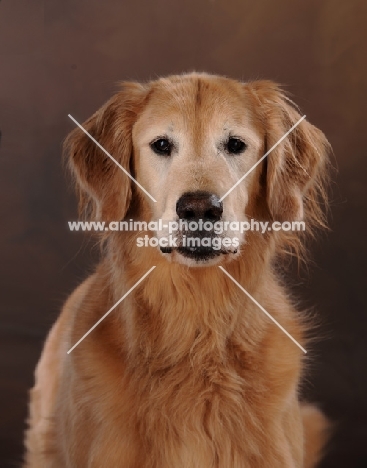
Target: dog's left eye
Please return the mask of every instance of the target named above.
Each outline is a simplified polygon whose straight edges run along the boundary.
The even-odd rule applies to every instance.
[[[240,139],[238,138],[230,137],[225,145],[226,151],[231,154],[239,154],[246,150],[247,145]]]
[[[150,145],[152,149],[156,154],[161,155],[170,156],[172,150],[172,146],[171,142],[167,139],[163,138],[161,138],[152,142]]]

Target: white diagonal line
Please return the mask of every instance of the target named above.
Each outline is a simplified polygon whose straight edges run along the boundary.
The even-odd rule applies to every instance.
[[[123,172],[133,181],[139,186],[142,191],[152,199],[152,201],[157,202],[157,201],[139,182],[133,177],[131,175],[124,167],[120,165],[116,159],[104,149],[102,145],[91,136],[89,132],[82,127],[82,125],[77,122],[75,118],[73,118],[69,113],[68,116],[86,135],[105,153]]]
[[[67,352],[67,354],[70,354],[88,335],[107,317],[128,295],[147,277],[156,267],[157,266],[153,266],[152,268],[141,277],[139,281],[132,286],[129,291],[126,292],[123,297],[120,298],[95,324],[91,327],[89,331],[85,333],[83,337],[73,346]]]
[[[282,326],[257,302],[234,278],[221,266],[218,267],[238,286],[255,304],[273,321],[290,339],[306,354],[307,352]]]
[[[250,173],[269,155],[271,151],[272,151],[291,133],[301,122],[303,120],[307,117],[305,115],[299,119],[285,134],[280,140],[276,143],[263,155],[261,159],[254,164],[236,183],[220,198],[220,202],[222,202],[224,198],[236,188],[248,175]]]

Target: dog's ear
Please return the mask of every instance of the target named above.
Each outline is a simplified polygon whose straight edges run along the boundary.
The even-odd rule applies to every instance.
[[[326,176],[325,172],[329,144],[323,133],[304,119],[290,133],[286,138],[271,151],[266,159],[266,186],[267,202],[270,213],[274,220],[283,221],[306,220],[312,224],[322,224],[322,211],[320,205],[320,199],[325,197],[325,184]],[[267,81],[260,81],[247,84],[256,102],[256,108],[260,109],[260,116],[265,135],[265,152],[270,150],[302,117],[297,107],[275,83]]]
[[[64,152],[69,166],[75,178],[79,199],[79,206],[81,211],[86,213],[90,219],[102,219],[106,221],[123,219],[129,206],[132,194],[131,180],[96,144],[90,137],[77,127],[67,137],[64,144]],[[133,169],[132,154],[133,150],[132,139],[132,127],[143,104],[146,93],[146,87],[137,83],[123,83],[120,91],[114,96],[81,126],[130,174]]]

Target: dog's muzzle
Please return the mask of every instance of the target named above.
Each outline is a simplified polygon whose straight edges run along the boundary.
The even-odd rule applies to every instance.
[[[223,212],[223,205],[218,196],[212,193],[204,191],[197,191],[193,192],[187,192],[182,195],[177,202],[176,207],[176,212],[179,219],[186,223],[188,227],[180,231],[179,235],[180,239],[180,246],[176,249],[180,254],[198,261],[204,261],[226,252],[221,249],[213,248],[214,241],[217,237],[213,230],[206,231],[202,230],[192,231],[189,226],[193,224],[199,225],[199,222],[204,223],[208,220],[212,225],[217,221],[221,220]],[[169,247],[160,249],[164,253],[170,253],[173,249]],[[208,243],[212,245],[202,245]],[[209,243],[208,239],[212,240]]]

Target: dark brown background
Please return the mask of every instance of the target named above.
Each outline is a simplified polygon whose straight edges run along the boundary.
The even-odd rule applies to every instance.
[[[316,305],[324,323],[322,340],[315,348],[313,369],[307,391],[339,425],[323,468],[355,468],[367,466],[367,368],[366,261],[366,102],[367,14],[365,1],[314,0],[310,1],[186,0],[121,1],[115,0],[2,0],[0,4],[0,121],[3,142],[0,151],[1,241],[0,278],[1,282],[0,467],[16,466],[21,458],[23,422],[26,415],[27,390],[32,383],[32,373],[46,333],[58,313],[64,299],[92,267],[96,253],[85,235],[67,232],[67,221],[76,217],[76,204],[63,170],[60,157],[62,140],[73,127],[68,112],[82,122],[114,92],[116,81],[124,79],[146,80],[160,75],[193,70],[214,72],[241,79],[269,78],[285,84],[310,120],[325,132],[333,146],[338,174],[334,179],[332,201],[331,232],[321,238],[314,248],[315,265],[292,282],[304,305]]]

